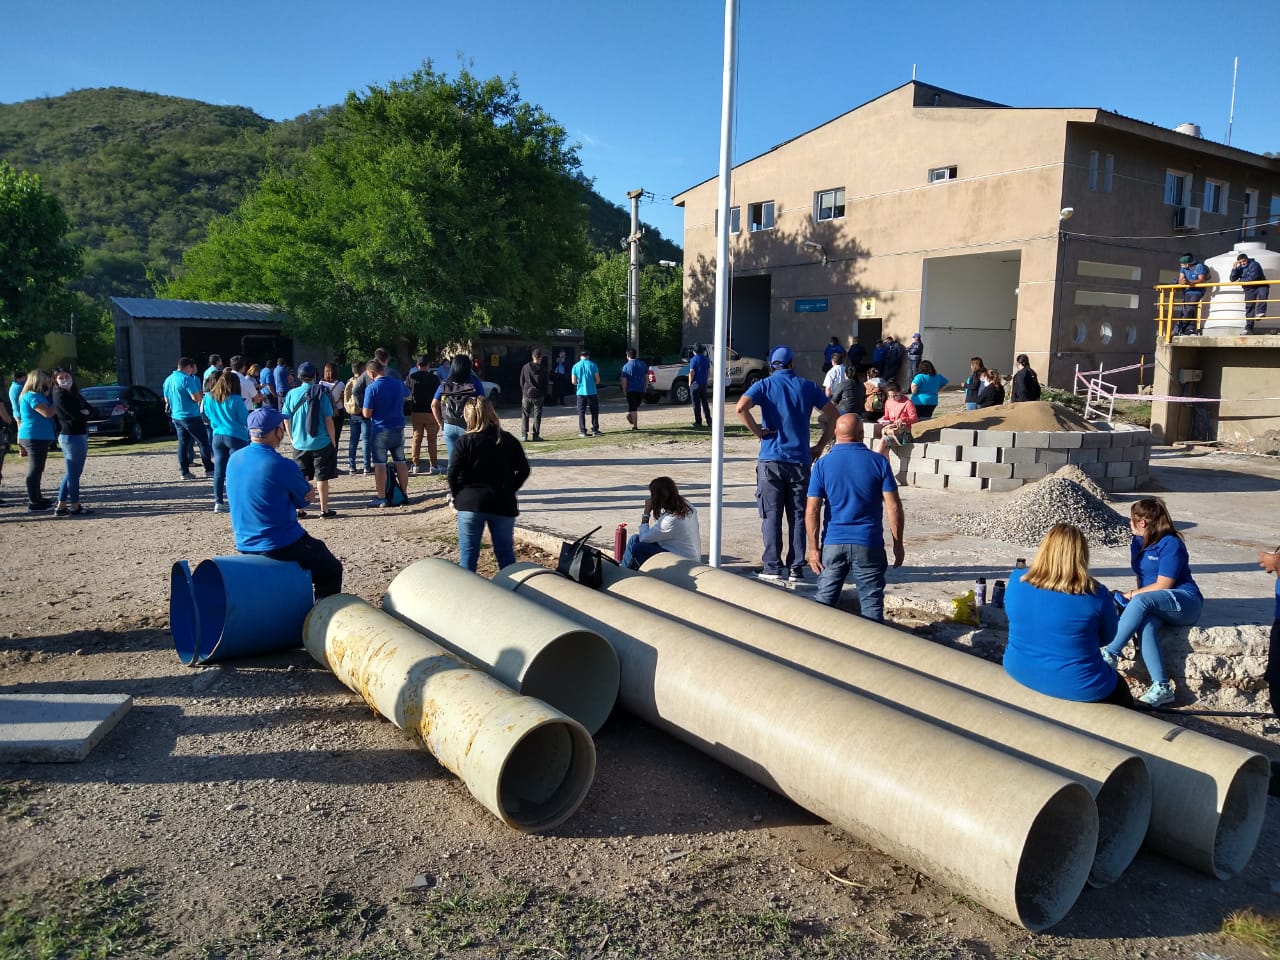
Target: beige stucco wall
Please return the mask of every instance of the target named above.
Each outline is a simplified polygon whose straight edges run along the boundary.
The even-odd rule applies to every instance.
[[[1222,403],[1201,405],[1207,414],[1211,436],[1205,437],[1199,432],[1189,404],[1155,401],[1152,411],[1152,432],[1160,442],[1170,443],[1192,439],[1217,439],[1239,444],[1271,431],[1280,431],[1280,398],[1280,374],[1280,334],[1233,337],[1175,337],[1170,344],[1160,344],[1157,349],[1157,373],[1153,391],[1156,396],[1179,396],[1184,393],[1177,379],[1180,369],[1198,369],[1203,377],[1188,391],[1191,395],[1222,399]]]

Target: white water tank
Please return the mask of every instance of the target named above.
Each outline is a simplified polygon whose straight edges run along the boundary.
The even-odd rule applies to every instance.
[[[1244,334],[1246,327],[1244,312],[1243,287],[1236,285],[1215,288],[1208,302],[1207,318],[1202,326],[1204,335],[1235,336]],[[1204,260],[1211,281],[1226,283],[1238,256],[1242,253],[1257,261],[1268,279],[1277,281],[1270,287],[1274,291],[1280,290],[1280,254],[1267,249],[1265,243],[1256,241],[1242,241],[1235,244],[1232,250]],[[1273,306],[1266,314],[1273,317],[1279,313]]]
[[[1201,129],[1197,123],[1183,123],[1175,127],[1175,131],[1183,134],[1197,138],[1202,138]]]

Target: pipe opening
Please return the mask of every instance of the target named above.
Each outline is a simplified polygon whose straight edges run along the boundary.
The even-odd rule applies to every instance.
[[[190,570],[187,561],[178,561],[172,565],[170,576],[170,601],[169,606],[170,628],[176,651],[182,664],[190,666],[196,661],[199,639],[197,617]]]
[[[497,793],[503,819],[516,828],[529,832],[545,831],[559,825],[575,812],[585,797],[593,781],[595,765],[594,745],[589,734],[580,726],[560,721],[547,721],[526,734],[508,753],[499,776]]]
[[[1020,922],[1033,933],[1043,930],[1060,921],[1073,905],[1086,883],[1097,847],[1098,827],[1096,808],[1092,797],[1082,785],[1072,782],[1064,785],[1041,809],[1028,832],[1019,862],[1014,891],[1015,906]]]
[[[1264,757],[1254,754],[1236,772],[1227,788],[1214,839],[1213,869],[1216,879],[1226,879],[1238,873],[1245,865],[1255,849],[1265,817],[1270,776],[1270,762]]]
[[[1115,882],[1136,856],[1145,838],[1149,824],[1152,796],[1150,777],[1145,762],[1135,755],[1121,763],[1102,784],[1095,798],[1099,816],[1097,849],[1088,881],[1091,886],[1100,887]]]
[[[591,733],[598,731],[613,709],[620,682],[620,670],[617,656],[612,647],[595,632],[584,630],[565,633],[551,641],[531,660],[521,678],[520,693],[539,699],[581,723]]]

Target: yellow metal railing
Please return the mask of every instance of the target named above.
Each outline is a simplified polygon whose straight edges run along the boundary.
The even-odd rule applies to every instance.
[[[1209,308],[1219,288],[1229,287],[1234,288],[1267,287],[1274,283],[1280,285],[1280,281],[1263,280],[1247,282],[1206,282],[1190,287],[1180,284],[1165,284],[1156,286],[1158,336],[1168,343],[1172,338],[1175,325],[1182,323],[1194,323],[1196,334],[1200,333]],[[1262,306],[1262,315],[1250,318],[1255,321],[1280,317],[1280,307],[1275,315],[1271,313],[1271,304],[1280,304],[1280,297],[1260,296],[1253,302]],[[1202,299],[1197,302],[1184,302],[1183,297],[1187,290],[1204,291]],[[1240,304],[1242,311],[1246,305],[1243,301],[1232,301]],[[1191,315],[1183,318],[1184,307]]]

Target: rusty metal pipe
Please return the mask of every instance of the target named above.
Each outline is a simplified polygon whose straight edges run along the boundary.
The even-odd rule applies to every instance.
[[[869,655],[704,595],[683,590],[657,578],[606,564],[604,588],[608,593],[765,655],[802,668],[863,695],[1081,783],[1092,793],[1098,808],[1099,839],[1089,880],[1096,887],[1115,881],[1138,853],[1150,821],[1151,785],[1144,762],[1132,752],[1111,746],[1085,735]]]
[[[582,723],[593,734],[605,722],[616,700],[619,681],[618,660],[613,648],[598,634],[493,585],[490,581],[441,558],[426,558],[407,567],[390,583],[381,605],[384,611],[427,635],[439,645],[473,663],[522,694],[540,699]]]
[[[714,638],[688,626],[528,563],[503,568],[493,582],[597,630],[616,646],[622,670],[621,702],[628,710],[859,837],[974,898],[998,914],[1035,931],[1050,926],[1068,911],[1086,882],[1097,841],[1097,807],[1082,785],[910,716],[800,670]]]
[[[590,734],[576,721],[532,697],[518,695],[485,673],[464,663],[416,631],[356,597],[338,593],[318,602],[306,619],[303,638],[308,652],[379,713],[403,730],[415,732],[441,765],[458,776],[480,803],[507,825],[524,832],[545,831],[562,823],[578,809],[590,788],[595,772],[595,749]]]
[[[785,624],[816,634],[1015,707],[1136,753],[1146,763],[1152,782],[1152,815],[1144,844],[1166,856],[1222,880],[1239,872],[1253,853],[1265,818],[1270,768],[1265,756],[1163,721],[1142,712],[1101,704],[1078,703],[1044,696],[1018,684],[998,665],[887,626],[883,626],[776,588],[667,554],[659,554],[645,563],[642,571],[685,589],[703,593]]]

